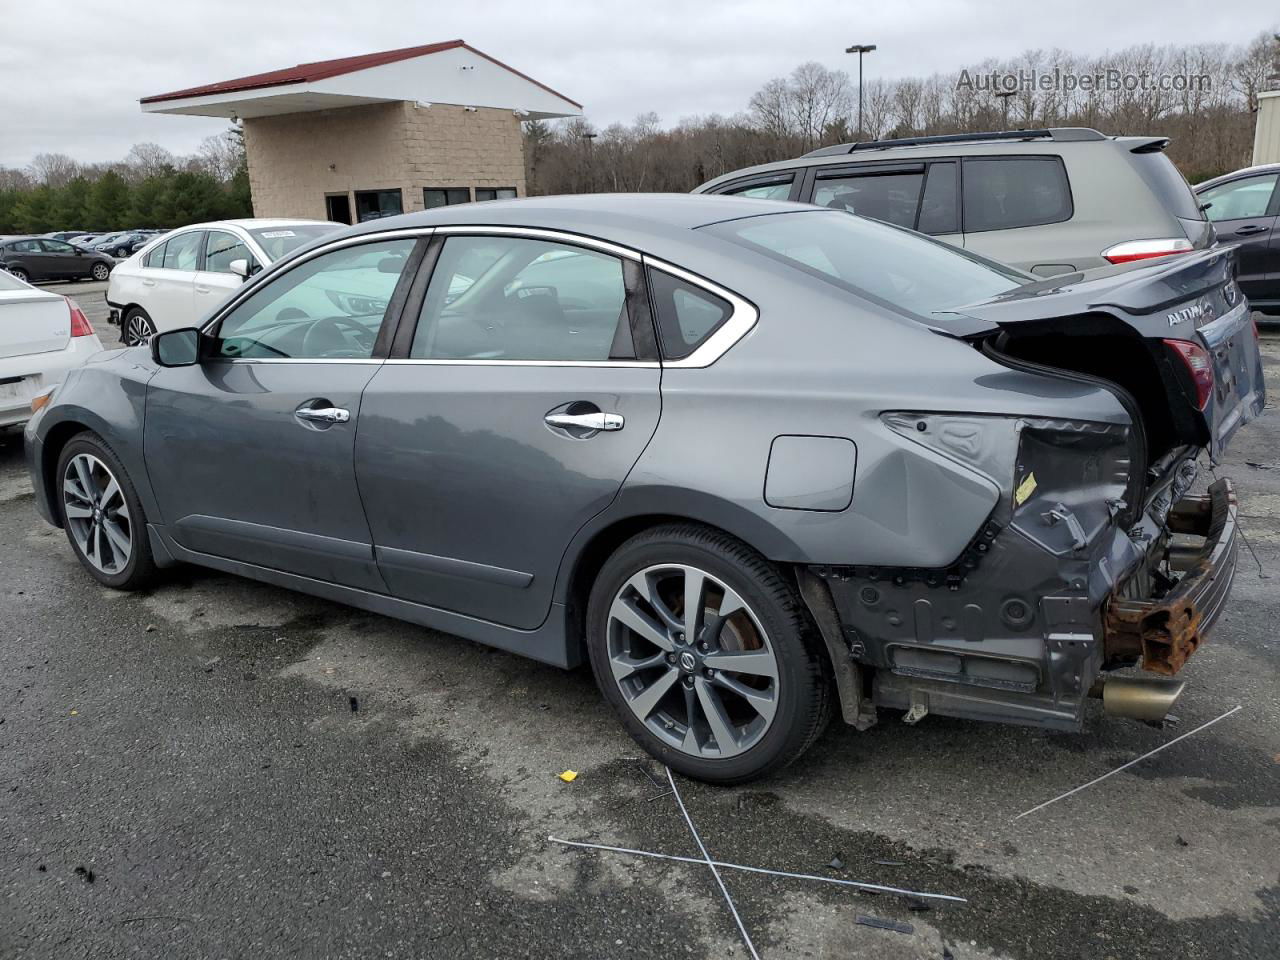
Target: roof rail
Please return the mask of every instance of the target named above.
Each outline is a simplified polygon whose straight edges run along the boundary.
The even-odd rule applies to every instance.
[[[1053,128],[997,131],[939,135],[846,143],[823,147],[805,154],[805,157],[831,156],[848,154],[856,151],[939,144],[1010,140],[1026,140],[1047,139],[1060,142],[1096,141],[1106,139],[1104,135],[1095,129],[1080,127]]]

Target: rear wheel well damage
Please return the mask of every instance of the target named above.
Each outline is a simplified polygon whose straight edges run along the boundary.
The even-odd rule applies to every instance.
[[[864,694],[866,674],[852,658],[848,645],[844,642],[828,586],[804,567],[790,564],[775,564],[794,587],[814,635],[822,639],[845,721],[863,730],[874,723],[874,712]],[[671,524],[689,525],[733,538],[759,554],[759,549],[735,534],[694,518],[673,514],[654,513],[622,519],[596,532],[578,554],[574,562],[566,595],[566,638],[571,650],[575,650],[582,661],[586,660],[586,614],[592,588],[601,566],[616,550],[633,537],[650,529]]]

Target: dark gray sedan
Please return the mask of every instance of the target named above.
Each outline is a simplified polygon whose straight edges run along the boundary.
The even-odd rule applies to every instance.
[[[1079,730],[1091,691],[1114,713],[1160,720],[1182,686],[1175,674],[1223,610],[1236,559],[1235,499],[1225,479],[1191,497],[1200,452],[1213,457],[1263,405],[1260,356],[1228,250],[1191,253],[1117,276],[1030,278],[909,231],[814,207],[737,198],[656,195],[564,197],[458,206],[380,220],[325,237],[253,278],[198,329],[169,330],[146,346],[103,354],[36,399],[25,437],[39,508],[101,584],[135,590],[176,562],[201,564],[445,630],[567,668],[588,661],[626,728],[652,754],[687,775],[729,783],[770,773],[804,752],[835,710],[861,728],[892,707],[912,722],[932,713]],[[1105,680],[1108,670],[1138,663],[1158,678]]]

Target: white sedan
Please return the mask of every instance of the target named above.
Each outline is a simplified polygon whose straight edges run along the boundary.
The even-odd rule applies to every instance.
[[[104,348],[77,303],[69,298],[34,287],[4,271],[0,271],[0,428],[23,423],[31,416],[31,399],[47,388],[60,382],[67,371]]]
[[[128,347],[147,342],[156,332],[198,325],[201,318],[231,295],[247,277],[298,248],[343,226],[335,222],[259,218],[222,221],[189,225],[156,238],[113,269],[106,299],[111,308],[110,321],[121,328],[121,341]]]

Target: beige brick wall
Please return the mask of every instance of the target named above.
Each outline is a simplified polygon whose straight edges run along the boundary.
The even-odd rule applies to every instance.
[[[510,110],[440,105],[420,107],[407,101],[248,119],[244,120],[244,130],[255,216],[324,218],[326,194],[348,193],[354,215],[354,191],[400,188],[405,212],[424,208],[423,187],[515,187],[520,196],[525,195],[523,148],[519,120]]]

